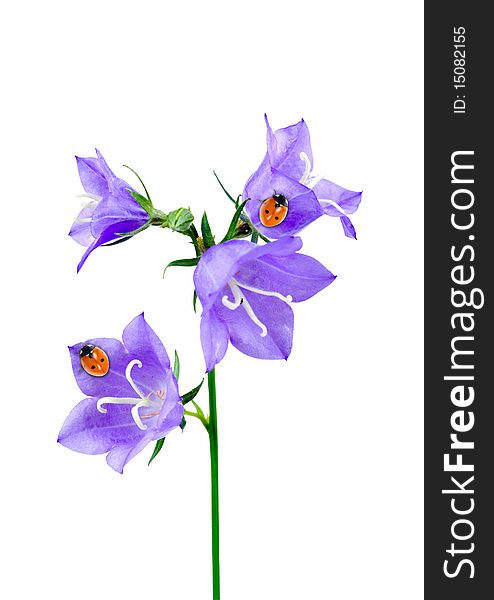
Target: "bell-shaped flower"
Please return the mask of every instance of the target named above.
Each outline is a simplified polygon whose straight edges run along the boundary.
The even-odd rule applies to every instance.
[[[315,259],[297,252],[303,246],[300,238],[286,237],[279,240],[260,246],[246,240],[235,239],[209,248],[201,258],[194,273],[194,282],[197,295],[203,307],[201,322],[201,340],[208,373],[224,358],[229,342],[244,354],[261,359],[286,359],[291,352],[293,335],[294,319],[291,304],[308,299],[333,282],[336,277]]]
[[[76,158],[80,179],[86,194],[81,195],[87,199],[81,211],[75,220],[69,233],[73,239],[87,248],[78,264],[77,271],[79,271],[91,252],[101,245],[123,239],[124,235],[140,228],[149,220],[149,215],[132,196],[128,190],[134,189],[127,183],[118,177],[111,171],[101,153],[96,149],[96,157]]]
[[[141,314],[132,320],[123,331],[122,342],[116,339],[106,338],[90,339],[69,348],[74,375],[80,389],[87,397],[75,406],[65,421],[59,434],[58,442],[70,449],[85,454],[107,454],[106,459],[109,466],[121,473],[125,465],[151,442],[162,438],[181,424],[184,412],[176,380],[171,368],[170,361],[163,344]]]
[[[285,128],[273,132],[265,115],[267,130],[267,152],[259,168],[251,175],[246,184],[243,193],[244,200],[249,200],[244,209],[257,230],[269,238],[274,239],[296,234],[313,221],[324,214],[340,218],[345,234],[356,239],[355,229],[348,215],[354,213],[360,204],[361,192],[348,190],[320,176],[313,174],[313,158],[308,128],[304,120]],[[271,221],[268,225],[263,218],[264,203],[273,196],[281,198],[286,209],[278,223]]]

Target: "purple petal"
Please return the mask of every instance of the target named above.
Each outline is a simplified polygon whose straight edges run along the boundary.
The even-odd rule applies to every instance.
[[[98,158],[89,157],[83,158],[76,156],[77,166],[81,182],[86,193],[93,195],[99,198],[101,198],[108,194],[109,190],[107,179],[102,171],[100,161]]]
[[[299,181],[305,172],[305,163],[300,157],[300,153],[304,152],[308,157],[312,168],[313,161],[309,131],[304,119],[293,125],[280,129],[273,133],[266,117],[265,116],[267,128],[267,149],[270,163],[272,167]]]
[[[341,217],[342,212],[326,201],[330,200],[335,202],[343,209],[344,213],[351,214],[355,212],[358,208],[361,200],[362,192],[351,191],[340,186],[328,180],[323,179],[316,184],[313,189],[325,213],[331,216]]]
[[[170,368],[170,362],[169,357],[163,344],[152,328],[148,324],[144,317],[144,313],[141,313],[130,322],[125,328],[123,332],[123,342],[126,348],[129,352],[141,357],[141,360],[149,359],[150,361],[158,363],[162,369],[164,371]]]
[[[85,251],[77,267],[77,273],[81,269],[88,257],[94,250],[100,246],[122,238],[121,234],[127,233],[135,230],[142,226],[142,221],[127,221],[121,222],[114,223],[102,232],[100,236],[96,239],[93,242]]]
[[[95,239],[91,231],[91,221],[87,219],[91,219],[95,208],[95,206],[89,206],[82,209],[74,222],[69,232],[69,234],[75,241],[84,246],[89,246]]]
[[[106,458],[107,464],[113,469],[119,473],[122,474],[126,464],[140,452],[150,443],[151,439],[148,434],[136,443],[131,443],[123,445],[114,446],[107,455]]]
[[[108,412],[104,414],[97,410],[95,398],[87,398],[79,403],[70,413],[64,423],[58,437],[58,442],[64,446],[74,451],[86,454],[101,454],[106,452],[116,445],[137,444],[144,436],[144,432],[137,427],[132,417],[130,405],[122,405],[110,404],[106,406]]]
[[[174,423],[173,427],[178,426],[181,422],[183,415],[183,406],[181,403],[181,397],[179,393],[177,381],[171,370],[167,374],[165,381],[166,397],[159,416],[154,424],[154,431],[153,436],[155,440],[165,435],[164,431]],[[176,418],[179,421],[175,422]]]
[[[97,238],[103,234],[107,229],[118,223],[120,228],[119,233],[125,233],[130,232],[142,226],[148,221],[149,217],[148,213],[143,209],[139,205],[126,189],[123,189],[114,194],[108,195],[100,201],[93,214],[91,224],[91,230],[94,237]]]
[[[225,286],[244,262],[258,258],[267,254],[281,256],[286,256],[295,252],[303,246],[300,238],[287,237],[265,245],[257,245],[245,240],[232,240],[210,248],[202,257],[194,273],[194,283],[196,291],[205,311],[208,311],[214,302],[216,296]]]
[[[348,217],[344,216],[339,218],[343,227],[344,232],[346,236],[355,239],[357,239],[355,229],[351,221]]]
[[[201,319],[200,329],[201,335],[201,342],[206,364],[206,371],[209,372],[222,360],[226,352],[228,345],[228,331],[226,326],[216,315],[213,308],[204,314]]]
[[[124,330],[122,338],[125,347],[133,359],[135,358],[141,361],[142,367],[135,366],[132,370],[132,377],[135,382],[148,393],[160,390],[166,390],[166,377],[170,369],[170,363],[168,355],[161,341],[153,330],[148,324],[144,318],[144,312],[133,319]]]
[[[285,359],[289,356],[292,346],[294,316],[292,309],[283,301],[273,297],[262,296],[248,291],[242,290],[255,315],[268,328],[266,337],[261,337],[261,328],[251,319],[242,305],[235,310],[231,310],[224,306],[219,298],[214,308],[217,315],[227,326],[231,343],[239,350],[245,354],[260,359]]]
[[[244,283],[250,286],[266,291],[277,292],[285,296],[291,296],[294,302],[305,301],[332,283],[336,277],[314,258],[301,254],[295,253],[288,256],[280,257],[273,256],[268,254],[258,259],[243,264],[239,272],[235,277],[240,286]]]
[[[272,171],[267,154],[258,169],[250,176],[244,188],[243,195],[243,199],[246,200],[250,198],[265,199],[271,196],[273,192],[271,183]]]
[[[75,345],[69,348],[73,371],[77,383],[82,392],[88,396],[99,398],[107,396],[116,397],[132,397],[136,395],[125,377],[125,371],[127,366],[131,359],[128,352],[120,341],[112,338],[94,338]],[[79,353],[82,347],[89,344],[100,347],[107,355],[109,359],[109,370],[107,374],[101,377],[96,377],[85,372],[81,365]]]
[[[252,197],[246,205],[245,210],[253,224],[262,234],[271,239],[277,239],[289,235],[295,235],[309,224],[321,216],[323,211],[314,192],[302,184],[278,171],[273,170],[270,191],[265,197]],[[275,193],[282,194],[288,199],[288,213],[286,217],[280,224],[273,227],[265,227],[260,220],[260,212],[263,201]]]
[[[177,404],[165,417],[159,430],[155,429],[151,430],[145,432],[142,438],[135,443],[131,443],[120,445],[116,445],[111,449],[106,458],[107,464],[117,472],[122,473],[126,464],[140,452],[151,442],[164,437],[174,429],[178,427],[183,419],[184,409],[181,404]]]

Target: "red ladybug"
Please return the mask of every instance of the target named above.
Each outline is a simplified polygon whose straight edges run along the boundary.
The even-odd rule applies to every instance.
[[[108,355],[100,347],[89,344],[82,347],[79,353],[81,365],[85,372],[96,377],[102,377],[108,373],[110,366]]]
[[[273,227],[278,225],[284,221],[288,213],[288,200],[284,195],[276,193],[262,202],[260,209],[259,216],[261,223],[266,227]]]

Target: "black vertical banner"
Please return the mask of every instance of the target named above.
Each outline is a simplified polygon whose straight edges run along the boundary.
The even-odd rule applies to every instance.
[[[494,376],[493,328],[490,312],[494,274],[493,190],[490,179],[494,177],[494,154],[489,140],[494,139],[492,111],[494,102],[490,94],[493,66],[492,35],[487,3],[451,0],[445,3],[429,2],[425,6],[425,600],[473,600],[494,597],[494,393],[489,378]]]

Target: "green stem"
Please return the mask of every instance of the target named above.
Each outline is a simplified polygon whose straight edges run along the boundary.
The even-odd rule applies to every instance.
[[[212,563],[213,585],[213,600],[220,600],[220,574],[219,551],[219,505],[218,482],[218,439],[217,428],[216,395],[215,372],[214,369],[208,373],[209,407],[209,426],[208,430],[210,445],[211,471],[211,507],[212,529]]]

